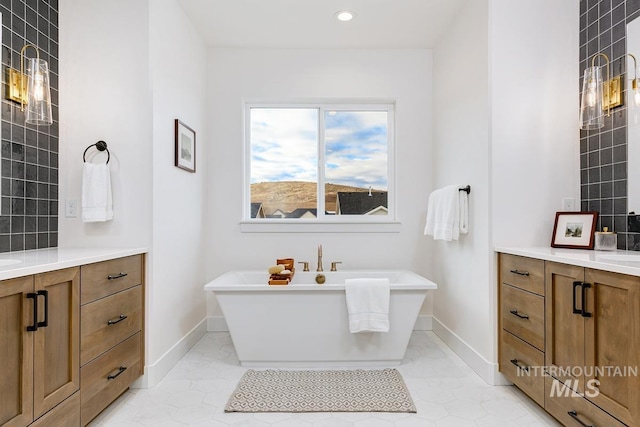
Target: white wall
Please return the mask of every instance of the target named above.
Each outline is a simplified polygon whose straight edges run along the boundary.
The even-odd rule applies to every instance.
[[[205,319],[206,307],[203,288],[205,283],[204,230],[206,226],[205,217],[204,190],[208,168],[207,163],[208,139],[206,116],[206,52],[204,44],[176,0],[153,0],[149,2],[150,20],[150,71],[153,95],[153,150],[148,155],[153,157],[153,240],[151,256],[153,268],[151,273],[153,286],[149,290],[149,321],[150,329],[149,364],[154,364],[181,339]],[[174,119],[179,119],[196,131],[196,174],[174,167]],[[202,323],[203,332],[206,325]]]
[[[60,184],[59,247],[78,246],[147,246],[151,245],[152,185],[152,98],[149,73],[148,39],[149,35],[147,2],[84,0],[61,0],[59,4],[60,134]],[[110,165],[113,194],[114,220],[106,223],[82,223],[80,218],[64,218],[64,199],[81,200],[82,155],[85,148],[99,140],[106,140],[111,156]],[[93,147],[87,154],[89,159],[97,152]],[[101,154],[92,161],[105,161]]]
[[[534,2],[523,0],[491,0],[491,27],[490,39],[492,95],[493,213],[494,245],[536,245],[549,246],[556,211],[562,210],[562,197],[574,197],[579,209],[579,171],[578,86],[579,72],[578,65],[579,3],[573,0],[542,0]]]
[[[438,188],[452,184],[470,185],[469,205],[470,233],[453,242],[433,241],[435,264],[434,277],[440,288],[434,294],[434,330],[445,338],[439,328],[445,327],[457,335],[476,352],[488,358],[492,357],[494,344],[492,330],[491,314],[493,285],[490,281],[491,262],[490,225],[490,199],[489,78],[488,19],[487,2],[470,0],[434,51],[434,112],[434,187]]]
[[[132,2],[124,0],[60,0],[60,159],[60,246],[147,247],[150,251],[147,259],[146,366],[155,369],[150,380],[153,385],[188,345],[189,333],[203,323],[206,311],[202,288],[205,282],[203,253],[204,205],[203,201],[206,169],[207,138],[205,109],[206,51],[199,37],[175,0]],[[114,218],[111,222],[83,224],[80,218],[64,218],[64,199],[81,199],[82,154],[85,148],[100,139],[106,140],[110,151],[114,201]],[[174,118],[179,118],[197,131],[197,174],[192,174],[174,167]]]
[[[207,275],[210,279],[231,269],[266,269],[276,258],[293,257],[298,261],[307,260],[315,268],[317,244],[322,244],[325,264],[338,259],[345,269],[370,268],[410,268],[429,277],[431,261],[422,232],[428,191],[431,187],[431,52],[424,50],[284,50],[212,49],[209,56],[209,107],[211,145],[209,153],[210,170],[207,193],[207,213],[212,227],[208,230]],[[396,138],[398,210],[402,224],[400,233],[240,233],[239,224],[242,217],[243,183],[243,98],[291,99],[336,98],[379,98],[396,100]],[[215,303],[211,301],[209,315],[219,315]],[[424,311],[430,313],[429,301]]]
[[[533,2],[522,0],[469,1],[455,23],[434,53],[434,106],[435,135],[434,140],[435,184],[439,186],[455,182],[471,184],[470,209],[470,234],[457,243],[434,242],[435,254],[434,276],[440,285],[434,301],[434,328],[487,382],[494,382],[497,357],[497,279],[494,246],[549,245],[555,211],[560,210],[562,197],[574,197],[579,203],[579,155],[577,117],[578,82],[578,2],[571,0],[548,0]]]

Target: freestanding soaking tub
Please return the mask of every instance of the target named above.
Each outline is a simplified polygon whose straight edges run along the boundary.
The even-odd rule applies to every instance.
[[[238,358],[243,366],[274,367],[278,366],[299,367],[344,366],[389,366],[401,364],[418,314],[428,290],[437,288],[436,284],[414,272],[403,270],[373,271],[356,271],[324,272],[327,281],[319,286],[315,281],[316,272],[297,272],[289,285],[267,285],[268,273],[261,271],[229,271],[205,285],[204,290],[214,292],[224,315]],[[347,278],[389,278],[390,284],[389,332],[364,332],[353,334],[349,332],[349,326],[344,283]]]

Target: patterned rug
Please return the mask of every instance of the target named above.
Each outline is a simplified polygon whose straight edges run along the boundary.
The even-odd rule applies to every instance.
[[[416,413],[416,408],[400,374],[396,369],[370,370],[324,370],[320,371],[248,370],[241,379],[237,387],[231,396],[225,408],[225,412],[401,412]]]

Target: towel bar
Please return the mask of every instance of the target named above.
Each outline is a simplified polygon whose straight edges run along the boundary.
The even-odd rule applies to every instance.
[[[459,188],[458,192],[459,191],[465,191],[469,195],[471,190],[470,185],[468,185],[462,188]]]
[[[107,159],[106,163],[108,164],[110,159],[110,155],[109,151],[107,147],[107,143],[106,142],[101,140],[102,141],[99,141],[94,144],[89,145],[85,150],[83,154],[83,162],[86,162],[86,153],[91,147],[95,146],[98,151],[104,151],[106,150],[108,156]]]

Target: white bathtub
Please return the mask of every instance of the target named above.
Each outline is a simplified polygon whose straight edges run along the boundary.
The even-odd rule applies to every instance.
[[[436,284],[421,276],[410,271],[401,270],[381,271],[364,271],[323,272],[327,282],[321,286],[315,283],[316,272],[297,272],[289,285],[267,285],[268,273],[261,271],[232,271],[224,274],[205,285],[205,291],[213,291],[220,305],[239,359],[243,366],[255,366],[270,367],[279,366],[300,367],[343,366],[389,366],[401,364],[409,339],[427,291],[437,288]],[[391,329],[386,333],[371,332],[351,334],[349,330],[344,282],[348,278],[377,278],[388,277],[391,284],[389,319]]]

